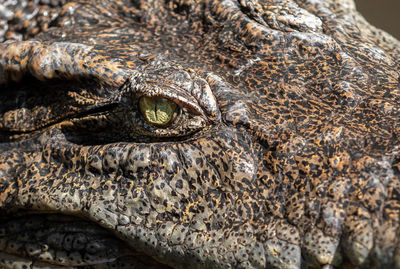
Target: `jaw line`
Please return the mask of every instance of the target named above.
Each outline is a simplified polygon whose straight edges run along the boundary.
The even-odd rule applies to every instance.
[[[19,212],[15,217],[2,220],[0,227],[0,267],[11,268],[15,266],[29,266],[26,268],[46,266],[53,266],[50,268],[73,268],[77,266],[94,266],[104,264],[125,264],[143,266],[156,266],[153,268],[169,268],[164,265],[156,261],[152,258],[136,251],[111,231],[100,226],[93,221],[74,216],[64,215],[56,213],[31,212]],[[24,238],[26,242],[21,241]]]

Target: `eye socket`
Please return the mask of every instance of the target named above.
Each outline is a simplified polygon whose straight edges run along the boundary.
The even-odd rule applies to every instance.
[[[194,134],[200,131],[205,131],[214,124],[220,121],[220,113],[214,96],[207,81],[196,76],[193,71],[180,68],[175,66],[163,68],[148,69],[135,73],[119,87],[105,85],[89,80],[82,85],[82,81],[47,80],[43,82],[32,79],[35,83],[21,84],[16,96],[14,85],[6,86],[6,91],[1,91],[5,98],[0,93],[0,142],[3,138],[9,141],[22,140],[49,130],[60,130],[68,141],[78,144],[93,145],[124,141],[144,142],[178,140],[189,138]],[[16,100],[14,103],[8,100]],[[21,91],[26,94],[20,95]]]
[[[169,125],[174,118],[177,109],[177,105],[169,99],[157,96],[153,97],[142,96],[139,101],[139,105],[140,111],[147,122],[152,125],[163,127]]]

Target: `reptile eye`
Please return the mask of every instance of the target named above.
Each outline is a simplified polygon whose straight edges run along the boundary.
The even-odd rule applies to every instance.
[[[142,114],[147,123],[157,126],[164,127],[170,124],[174,118],[176,114],[177,106],[175,103],[168,99],[161,97],[152,97],[142,96],[139,101],[139,107]]]

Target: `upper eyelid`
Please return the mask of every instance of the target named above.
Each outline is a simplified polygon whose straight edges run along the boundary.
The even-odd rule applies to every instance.
[[[137,97],[135,98],[139,98],[142,96],[153,97],[157,96],[162,97],[168,99],[176,104],[181,108],[187,108],[191,113],[200,115],[205,116],[204,112],[200,106],[197,103],[194,98],[187,94],[181,91],[178,92],[173,90],[166,90],[167,87],[163,87],[161,90],[160,87],[155,85],[150,86],[145,87],[147,88],[142,87],[138,89],[134,86],[136,89],[134,92]],[[153,92],[149,92],[146,88],[153,90]]]
[[[134,72],[130,78],[129,78],[125,88],[122,92],[130,91],[139,96],[144,95],[149,97],[156,96],[160,96],[169,99],[182,108],[186,108],[192,113],[204,116],[211,121],[220,121],[220,113],[214,96],[211,91],[210,87],[206,81],[192,74],[187,74],[187,81],[182,85],[182,81],[175,81],[164,78],[160,70],[156,70],[160,73],[158,76],[154,76],[146,72]],[[178,69],[174,67],[170,67],[176,72],[187,72],[184,70]]]

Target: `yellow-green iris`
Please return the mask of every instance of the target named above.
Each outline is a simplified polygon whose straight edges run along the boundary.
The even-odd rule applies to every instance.
[[[173,118],[177,105],[173,102],[168,99],[161,97],[150,97],[142,96],[139,101],[139,107],[141,112],[145,119],[149,124],[161,126],[165,126],[169,124]]]

